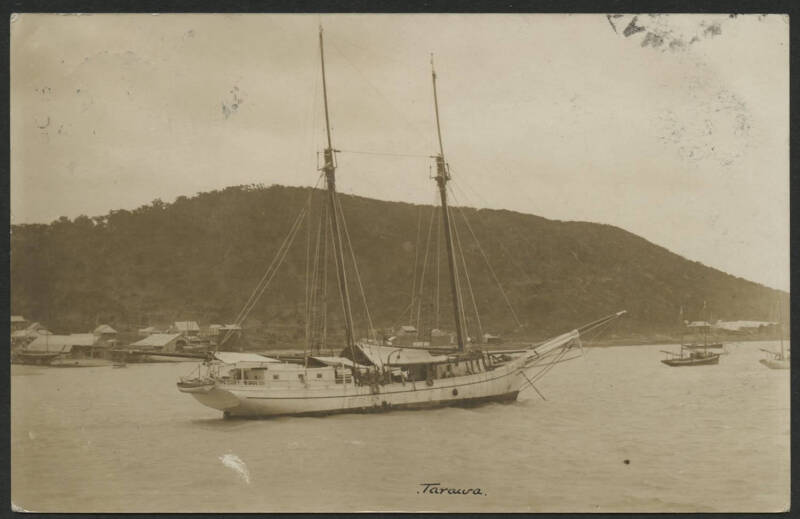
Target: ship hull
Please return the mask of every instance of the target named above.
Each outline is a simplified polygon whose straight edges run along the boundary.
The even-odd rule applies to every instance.
[[[761,359],[759,362],[771,369],[790,369],[790,360],[786,359]]]
[[[208,392],[190,392],[192,396],[204,405],[223,411],[225,417],[258,417],[320,415],[387,411],[397,409],[419,409],[450,406],[472,406],[490,402],[506,402],[515,400],[524,381],[520,376],[522,362],[517,361],[488,372],[465,376],[416,382],[395,383],[377,386],[361,386],[350,384],[341,384],[320,388],[287,388],[234,384],[218,384]]]
[[[685,358],[681,359],[678,358],[674,359],[667,359],[660,361],[663,363],[671,367],[688,367],[695,366],[714,365],[719,363],[719,355],[705,358],[695,358],[689,359]]]

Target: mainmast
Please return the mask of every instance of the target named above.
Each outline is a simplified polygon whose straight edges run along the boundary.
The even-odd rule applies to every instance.
[[[337,195],[335,185],[335,168],[334,151],[332,144],[327,94],[323,42],[323,30],[320,25],[319,32],[319,38],[322,78],[325,117],[327,140],[327,146],[324,151],[324,164],[322,170],[325,173],[333,234],[332,240],[337,269],[337,277],[345,323],[346,347],[354,348],[352,311],[344,263],[344,254],[342,236],[338,220],[339,214]]]
[[[461,320],[461,310],[459,302],[459,297],[454,250],[447,198],[447,182],[450,178],[449,169],[444,156],[441,130],[440,125],[436,84],[436,75],[432,57],[431,55],[432,77],[437,133],[439,145],[439,154],[435,157],[437,169],[437,174],[435,178],[439,188],[441,203],[448,262],[455,323],[458,348],[459,352],[464,350],[464,341]]]

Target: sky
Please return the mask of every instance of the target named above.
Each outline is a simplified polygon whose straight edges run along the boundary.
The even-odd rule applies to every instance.
[[[326,67],[334,147],[338,149],[337,187],[344,193],[416,203],[435,202],[430,156],[437,152],[430,68],[434,52],[445,154],[451,167],[457,204],[520,211],[552,219],[589,221],[616,225],[688,258],[774,288],[789,290],[789,17],[773,15],[311,15],[43,15],[21,14],[11,18],[11,224],[53,221],[61,216],[96,215],[239,184],[313,185],[317,179],[317,154],[325,147],[317,26],[324,25]]]

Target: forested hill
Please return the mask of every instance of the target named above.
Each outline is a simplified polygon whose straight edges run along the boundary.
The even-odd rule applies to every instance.
[[[42,322],[55,332],[89,331],[97,322],[108,322],[122,331],[179,320],[196,320],[203,325],[232,322],[275,254],[311,191],[305,188],[242,186],[180,198],[170,205],[157,201],[132,211],[120,210],[101,217],[62,218],[52,223],[11,226],[11,312]],[[675,332],[681,305],[688,320],[703,320],[703,300],[714,319],[775,320],[774,307],[779,297],[788,302],[788,295],[686,259],[619,228],[594,223],[557,221],[509,211],[463,209],[521,323],[519,328],[457,208],[453,212],[484,331],[534,339],[557,333],[625,308],[630,314],[616,325],[616,334],[651,334]],[[340,195],[373,322],[377,328],[408,323],[416,256],[419,281],[432,207]],[[268,342],[303,336],[306,260],[311,236],[303,227],[279,272],[245,325]],[[423,289],[422,323],[435,321],[430,303],[435,289],[435,255],[430,251]],[[453,330],[445,258],[441,254],[440,328]],[[338,329],[338,291],[332,266],[329,270],[330,329]],[[351,289],[358,329],[365,329],[360,293],[355,283]],[[476,334],[472,300],[465,291],[464,299],[472,334]],[[310,218],[313,230],[318,227],[318,206]],[[430,232],[435,245],[436,223]],[[422,230],[417,240],[418,222]]]

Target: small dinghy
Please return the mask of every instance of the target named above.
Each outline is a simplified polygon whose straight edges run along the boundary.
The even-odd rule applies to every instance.
[[[177,384],[178,389],[182,392],[187,393],[207,393],[213,389],[215,385],[215,381],[213,379],[206,377],[199,377],[195,378],[182,378]]]

